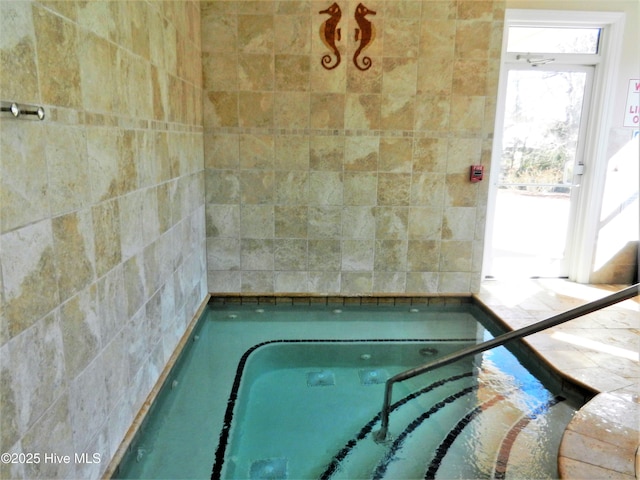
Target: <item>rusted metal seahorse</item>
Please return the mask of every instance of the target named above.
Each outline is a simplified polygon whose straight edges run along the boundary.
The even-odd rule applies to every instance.
[[[321,14],[328,14],[331,16],[320,26],[320,36],[325,45],[332,50],[335,56],[335,63],[331,64],[332,60],[333,60],[330,54],[326,54],[322,57],[321,62],[322,65],[325,69],[330,70],[335,68],[341,63],[341,55],[335,43],[341,39],[340,28],[337,28],[339,22],[341,18],[341,10],[337,3],[333,3],[330,7],[325,10],[318,12]]]
[[[355,12],[355,18],[359,28],[355,28],[355,40],[360,41],[360,45],[354,54],[353,61],[356,67],[360,70],[364,71],[369,69],[372,65],[372,61],[370,57],[362,57],[362,66],[359,65],[358,60],[359,55],[372,43],[375,37],[375,29],[371,22],[364,17],[367,15],[376,15],[376,12],[369,9],[361,3],[359,3]]]

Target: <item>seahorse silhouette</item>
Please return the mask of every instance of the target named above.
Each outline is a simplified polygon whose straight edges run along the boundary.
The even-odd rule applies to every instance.
[[[341,10],[337,3],[333,3],[328,9],[318,12],[321,14],[325,13],[331,16],[321,25],[320,32],[320,36],[325,45],[332,50],[335,56],[335,64],[331,65],[332,58],[329,54],[325,54],[321,59],[321,63],[324,68],[330,70],[335,68],[340,64],[341,60],[340,53],[336,45],[336,41],[340,41],[341,35],[340,30],[337,26],[341,18]]]
[[[362,51],[368,47],[373,41],[375,37],[375,29],[371,22],[364,17],[367,15],[376,15],[376,12],[369,9],[361,3],[359,3],[355,12],[355,18],[359,28],[355,28],[355,39],[356,41],[360,40],[360,45],[354,54],[353,61],[355,65],[358,69],[363,71],[367,70],[371,67],[372,62],[370,57],[362,57],[362,68],[358,63],[358,58]]]

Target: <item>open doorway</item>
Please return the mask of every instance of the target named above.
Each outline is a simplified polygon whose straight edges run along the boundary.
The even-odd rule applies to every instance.
[[[588,168],[595,174],[596,152],[589,136],[593,133],[595,112],[601,112],[602,108],[591,109],[597,76],[602,67],[607,37],[606,23],[596,22],[597,12],[585,21],[584,14],[578,22],[570,13],[563,16],[556,12],[508,11],[505,24],[505,36],[499,88],[485,242],[484,278],[569,277],[575,263],[581,260],[573,246],[586,240],[581,236],[585,217],[599,212],[587,212],[588,201],[584,197],[595,193],[584,181],[584,175]]]

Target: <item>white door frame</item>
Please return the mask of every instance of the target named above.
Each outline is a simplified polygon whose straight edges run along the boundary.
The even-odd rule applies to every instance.
[[[586,125],[586,141],[584,147],[584,162],[586,167],[581,179],[580,194],[577,200],[577,213],[574,228],[567,246],[571,253],[568,257],[570,279],[582,283],[589,283],[595,250],[607,167],[607,152],[614,102],[614,95],[622,42],[625,14],[617,12],[597,12],[507,9],[505,17],[496,118],[496,125],[502,125],[504,118],[504,94],[507,70],[504,66],[508,59],[507,44],[509,26],[558,26],[595,27],[602,28],[599,54],[588,56],[589,63],[595,67],[588,119]],[[482,278],[487,275],[491,267],[492,238],[496,197],[496,186],[499,176],[502,145],[502,130],[495,127],[491,163]],[[579,62],[581,55],[575,55],[573,60]]]

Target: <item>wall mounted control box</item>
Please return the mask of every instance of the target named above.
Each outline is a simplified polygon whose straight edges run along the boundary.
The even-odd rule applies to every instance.
[[[483,165],[472,165],[470,168],[470,181],[474,183],[481,181],[483,179],[483,175],[484,169]]]

